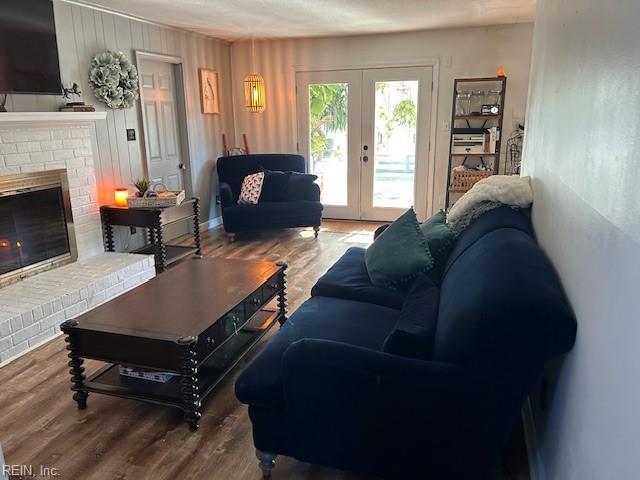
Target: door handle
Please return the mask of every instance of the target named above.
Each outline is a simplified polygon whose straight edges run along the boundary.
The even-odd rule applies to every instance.
[[[364,163],[368,162],[369,159],[367,155],[366,155],[362,157],[363,162],[366,162]]]
[[[178,163],[178,168],[181,170],[186,170],[186,165],[184,163],[180,163],[179,165]]]

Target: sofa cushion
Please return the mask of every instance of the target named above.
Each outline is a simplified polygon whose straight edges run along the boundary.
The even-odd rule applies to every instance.
[[[433,266],[426,273],[436,285],[439,285],[450,253],[453,246],[456,234],[446,223],[446,216],[445,212],[441,210],[421,224],[420,228],[426,239],[429,249],[434,261]]]
[[[403,288],[419,275],[433,266],[433,259],[431,255],[425,238],[420,229],[414,210],[410,208],[377,237],[373,244],[369,246],[365,254],[367,270],[373,284],[379,287],[394,289]]]
[[[385,352],[397,355],[421,359],[429,359],[431,356],[434,338],[436,332],[439,296],[439,290],[428,275],[424,275],[417,278],[412,285],[405,299],[395,327],[385,341],[384,348]]]
[[[251,205],[234,205],[223,209],[223,217],[225,229],[230,232],[253,230],[264,228],[284,228],[302,226],[320,225],[323,207],[320,202],[310,201],[300,201],[296,202],[268,202]]]
[[[279,171],[264,170],[265,177],[260,198],[260,202],[279,202],[284,200],[285,198],[283,193],[286,185],[292,172],[288,171],[287,172]]]
[[[545,361],[550,357],[568,351],[573,345],[576,329],[575,320],[554,270],[533,238],[523,231],[512,228],[501,228],[486,234],[466,249],[450,267],[441,285],[438,321],[432,360],[452,363],[468,368],[495,380],[531,386]]]
[[[257,172],[257,173],[248,175],[244,178],[238,200],[238,204],[257,204],[260,197],[265,175],[264,172]]]
[[[301,305],[242,373],[236,383],[236,396],[244,403],[268,407],[281,405],[283,401],[282,368],[282,358],[288,346],[299,340],[308,338],[333,340],[380,351],[386,338],[395,325],[399,311],[376,305],[341,299],[322,297],[312,297]]]
[[[311,295],[339,298],[375,304],[397,309],[401,308],[406,292],[377,287],[372,284],[368,274],[365,262],[365,249],[360,247],[350,247],[343,255],[317,282],[311,290]]]

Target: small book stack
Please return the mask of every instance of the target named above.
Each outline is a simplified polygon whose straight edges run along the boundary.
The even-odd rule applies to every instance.
[[[95,112],[95,107],[92,105],[88,105],[81,102],[76,103],[68,103],[59,109],[60,112]]]
[[[161,383],[165,383],[178,375],[168,372],[163,372],[159,371],[135,368],[127,367],[119,365],[119,372],[121,376],[129,377]]]

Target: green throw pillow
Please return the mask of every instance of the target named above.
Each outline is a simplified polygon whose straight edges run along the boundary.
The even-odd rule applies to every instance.
[[[429,250],[434,259],[433,267],[426,272],[426,273],[436,285],[440,285],[444,269],[455,240],[456,234],[446,222],[446,216],[445,212],[441,210],[423,223],[420,228],[428,244]]]
[[[371,281],[375,286],[392,289],[399,289],[408,285],[414,278],[432,268],[434,264],[426,239],[421,230],[413,208],[411,208],[390,225],[373,243],[367,250],[365,254],[366,267]]]

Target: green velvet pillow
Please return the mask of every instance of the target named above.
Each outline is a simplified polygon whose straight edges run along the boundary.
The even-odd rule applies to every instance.
[[[434,260],[433,267],[426,272],[426,273],[436,285],[440,285],[442,276],[450,253],[455,241],[456,234],[446,222],[446,213],[441,210],[423,223],[420,228],[428,244],[429,250]]]
[[[432,268],[434,264],[426,239],[421,230],[413,208],[411,208],[390,225],[373,243],[367,250],[365,254],[366,267],[370,278],[373,285],[396,290],[407,286],[414,278]]]

